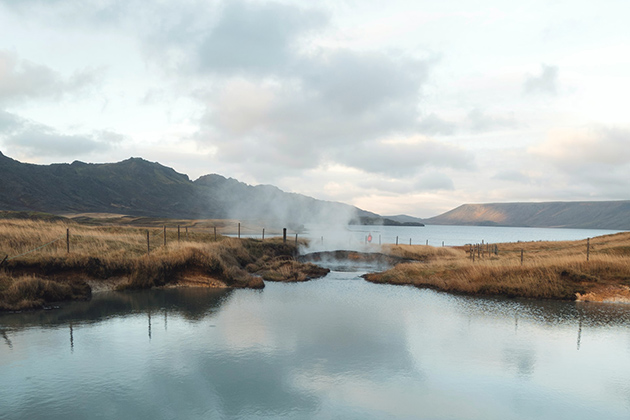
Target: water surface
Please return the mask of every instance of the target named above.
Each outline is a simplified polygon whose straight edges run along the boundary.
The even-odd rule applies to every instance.
[[[67,419],[92,418],[115,419],[328,419],[332,418],[355,419],[630,419],[630,306],[462,297],[421,289],[369,284],[358,277],[359,273],[334,271],[325,279],[299,284],[268,284],[264,290],[238,290],[184,289],[96,294],[91,302],[68,303],[58,310],[0,316],[0,419]]]

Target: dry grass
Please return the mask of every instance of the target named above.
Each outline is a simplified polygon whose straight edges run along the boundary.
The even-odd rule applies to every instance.
[[[196,278],[206,278],[208,285],[221,284],[230,287],[245,287],[258,288],[265,287],[262,278],[247,271],[246,267],[255,267],[258,260],[263,259],[267,260],[279,257],[292,258],[296,253],[296,247],[291,243],[282,243],[281,239],[269,239],[264,242],[251,239],[237,239],[218,236],[216,242],[213,231],[189,229],[187,236],[182,228],[177,241],[177,229],[168,229],[164,246],[163,229],[149,229],[151,253],[147,254],[147,229],[130,226],[97,226],[76,224],[70,221],[49,221],[0,219],[0,262],[7,254],[9,258],[0,269],[0,309],[9,309],[39,307],[49,302],[78,298],[86,298],[85,294],[76,293],[72,287],[87,287],[86,281],[99,281],[105,283],[115,278],[118,289],[141,289],[176,284],[187,273],[193,273]],[[70,228],[70,253],[66,252],[66,230]],[[274,267],[267,267],[270,276],[274,276]],[[285,268],[278,266],[277,270],[284,272]]]
[[[300,282],[322,277],[329,273],[329,269],[323,268],[311,263],[304,263],[278,256],[274,258],[266,256],[251,264],[247,267],[248,271],[258,274],[266,281],[291,282]]]
[[[453,248],[452,253],[440,252],[443,248],[435,248],[434,254],[421,247],[399,250],[397,246],[389,251],[395,254],[406,253],[405,258],[423,261],[401,264],[386,272],[367,275],[366,280],[379,283],[404,284],[470,294],[505,295],[515,297],[574,299],[581,295],[605,288],[612,290],[622,290],[630,287],[630,232],[590,239],[590,261],[586,261],[586,241],[558,242],[538,242],[498,244],[498,254],[484,252],[480,259],[475,251],[475,262],[471,260],[468,247]],[[521,250],[525,258],[521,266]],[[484,247],[484,251],[495,247]]]
[[[449,247],[436,247],[420,245],[394,245],[388,244],[382,246],[382,253],[403,259],[421,261],[425,262],[439,260],[448,260],[465,258],[465,253],[463,250]]]
[[[0,275],[0,310],[23,310],[41,308],[50,302],[57,302],[65,300],[87,299],[91,294],[90,288],[84,282],[72,281],[63,281],[65,282],[47,280],[31,276],[20,276],[16,278],[10,278],[5,275]]]

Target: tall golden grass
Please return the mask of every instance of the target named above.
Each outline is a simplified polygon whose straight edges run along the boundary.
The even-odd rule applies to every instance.
[[[10,257],[0,268],[0,309],[14,309],[35,307],[58,298],[62,300],[80,297],[89,297],[89,293],[79,293],[86,280],[106,282],[116,277],[117,288],[147,288],[177,283],[185,273],[193,273],[198,277],[214,280],[211,284],[220,284],[230,287],[265,287],[258,271],[263,271],[275,280],[301,279],[299,271],[312,269],[299,264],[273,266],[265,263],[277,257],[291,258],[298,252],[293,242],[283,243],[280,238],[261,240],[228,238],[218,235],[216,240],[212,229],[189,229],[187,236],[181,230],[179,242],[176,228],[167,230],[165,247],[163,228],[149,228],[150,253],[147,252],[147,229],[129,226],[88,226],[70,222],[0,219],[0,262],[6,256]],[[70,252],[67,251],[66,230],[70,229]]]
[[[385,272],[366,275],[366,280],[379,283],[402,284],[434,288],[445,291],[472,294],[505,295],[515,297],[575,299],[577,293],[584,294],[605,287],[630,287],[630,233],[619,233],[590,239],[589,257],[587,262],[587,241],[553,242],[534,242],[498,244],[498,254],[488,253],[487,250],[494,250],[494,246],[486,247],[480,259],[476,250],[474,263],[467,247],[456,247],[447,252],[438,247],[431,251],[423,246],[408,246],[404,249],[390,248],[384,250],[409,259],[423,261],[401,264]],[[521,265],[521,251],[523,251],[523,262]]]

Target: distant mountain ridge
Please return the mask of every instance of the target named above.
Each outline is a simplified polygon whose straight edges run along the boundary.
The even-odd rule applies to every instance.
[[[623,201],[598,201],[564,202],[511,203],[465,204],[440,215],[425,220],[426,224],[445,225],[511,226],[516,227],[590,228],[597,229],[630,230],[630,200]]]
[[[248,220],[272,220],[285,223],[304,224],[324,220],[350,219],[354,217],[381,217],[376,214],[345,204],[320,200],[298,194],[288,193],[269,185],[251,186],[233,179],[214,174],[203,176],[193,182],[185,175],[177,172],[171,168],[139,158],[132,158],[116,163],[93,164],[76,161],[70,164],[39,165],[23,163],[5,156],[0,151],[0,210],[33,211],[61,214],[68,213],[113,213],[140,216],[178,218],[228,218]]]
[[[404,215],[383,216],[346,204],[315,199],[304,195],[285,192],[271,185],[252,186],[217,174],[205,175],[194,181],[171,168],[139,158],[132,158],[116,163],[93,164],[76,161],[70,164],[39,165],[23,163],[5,156],[0,151],[0,210],[47,212],[55,214],[80,213],[110,213],[163,218],[181,218],[188,219],[203,218],[277,221],[288,224],[325,223],[331,225],[353,222],[366,224],[411,225],[468,225],[493,226],[552,227],[630,230],[630,200],[618,201],[515,203],[466,204],[427,220]]]

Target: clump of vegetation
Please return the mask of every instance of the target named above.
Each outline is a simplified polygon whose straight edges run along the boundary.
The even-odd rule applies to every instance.
[[[226,239],[220,242],[199,247],[191,246],[182,247],[174,251],[167,250],[135,260],[129,278],[129,282],[120,285],[118,289],[143,289],[164,286],[170,283],[175,283],[181,274],[187,272],[195,272],[196,274],[219,280],[228,287],[245,288],[261,288],[265,285],[260,279],[248,273],[242,266],[251,262],[253,258],[237,239]]]
[[[390,247],[389,252],[420,261],[401,264],[385,272],[365,275],[366,280],[377,283],[408,285],[433,288],[445,291],[471,294],[502,295],[513,297],[572,299],[603,288],[613,290],[630,286],[630,261],[622,250],[627,249],[630,242],[630,232],[590,239],[588,246],[589,261],[586,257],[587,241],[510,243],[497,245],[498,253],[490,252],[494,247],[486,247],[483,252],[479,249],[471,249],[476,254],[473,262],[470,247],[455,247],[449,251],[445,248],[436,248],[417,246]],[[521,252],[524,257],[521,264]]]
[[[58,281],[42,279],[34,276],[22,276],[11,279],[5,275],[0,275],[0,310],[16,310],[40,309],[51,303],[67,300],[81,300],[88,299],[91,295],[91,289],[86,283],[79,280]]]
[[[247,270],[253,273],[260,275],[265,281],[288,282],[301,282],[322,277],[329,273],[329,269],[321,267],[311,263],[307,263],[299,262],[293,259],[280,256],[273,257],[266,255],[257,261],[247,266]]]

